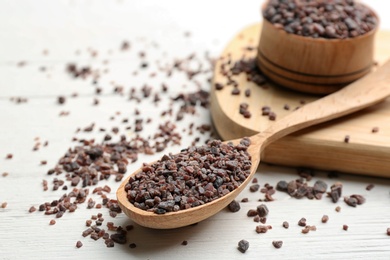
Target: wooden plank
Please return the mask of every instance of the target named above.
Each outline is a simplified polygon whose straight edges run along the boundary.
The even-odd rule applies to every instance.
[[[353,173],[389,177],[390,159],[390,99],[376,106],[335,121],[311,128],[286,137],[274,143],[267,147],[262,158],[267,162],[277,164],[292,166],[313,167],[319,169],[341,171]],[[226,87],[219,91],[212,87],[211,92],[211,115],[216,128],[222,139],[228,140],[251,135],[263,130],[273,123],[266,116],[262,116],[261,108],[268,105],[279,119],[288,114],[297,107],[320,98],[317,96],[296,92],[268,83],[261,88],[251,82],[247,82],[246,75],[242,73],[234,78],[241,90],[241,95],[231,95],[232,87]],[[214,74],[213,83],[227,84],[227,78],[221,74],[220,66],[229,58],[232,64],[243,57],[250,58],[256,56],[256,50],[261,28],[260,23],[245,28],[235,36],[225,49],[216,64]],[[381,30],[377,34],[375,42],[375,58],[379,66],[390,56],[390,46],[386,43],[390,42],[390,32]],[[239,105],[243,102],[247,103],[252,116],[248,119],[239,114]],[[243,93],[246,89],[250,89],[251,93],[250,97],[246,97]],[[344,143],[344,137],[349,135],[349,143]],[[372,130],[376,126],[380,131],[373,133]],[[283,108],[286,104],[290,107],[289,111]]]

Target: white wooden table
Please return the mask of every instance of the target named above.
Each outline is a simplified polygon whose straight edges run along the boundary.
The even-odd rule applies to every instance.
[[[85,204],[81,204],[76,212],[66,214],[53,225],[48,224],[55,217],[38,212],[28,213],[29,208],[59,198],[66,190],[51,191],[53,177],[46,174],[66,151],[78,143],[72,141],[72,137],[101,140],[104,134],[98,131],[99,126],[109,130],[114,126],[119,126],[122,133],[130,137],[136,134],[130,130],[126,130],[122,120],[126,118],[133,123],[135,108],[139,109],[143,117],[150,117],[154,121],[140,133],[146,137],[155,132],[158,124],[170,118],[160,114],[169,107],[169,98],[181,92],[195,92],[198,87],[180,72],[169,78],[159,72],[154,78],[149,75],[157,70],[156,60],[165,63],[194,54],[207,69],[206,52],[212,57],[217,57],[228,40],[243,27],[260,20],[259,9],[263,1],[127,1],[123,0],[101,1],[31,1],[14,0],[0,2],[0,200],[4,207],[0,209],[0,259],[230,259],[390,259],[390,236],[385,234],[390,225],[390,180],[341,174],[337,179],[328,179],[327,173],[317,172],[310,184],[322,179],[330,185],[339,180],[344,185],[343,194],[360,194],[366,196],[366,203],[355,208],[349,207],[341,200],[335,204],[325,197],[321,200],[294,199],[281,192],[276,192],[274,202],[266,203],[270,211],[267,222],[273,228],[264,234],[257,234],[254,229],[258,224],[246,216],[248,210],[257,206],[264,195],[258,192],[252,194],[247,188],[237,199],[248,198],[249,202],[241,204],[241,210],[236,213],[224,211],[198,225],[172,230],[152,230],[136,225],[129,231],[126,244],[107,249],[102,239],[96,241],[81,236],[86,220],[95,214],[103,213],[104,221],[103,228],[109,220],[122,227],[133,223],[123,214],[111,219],[107,209],[87,209]],[[197,126],[210,123],[208,110],[198,106],[195,116],[186,115],[183,121],[177,122],[177,128],[182,136],[182,148],[192,142],[196,136],[203,142],[210,136],[182,132],[192,122]],[[146,84],[159,89],[164,81],[170,88],[156,107],[150,99],[138,103],[127,100],[130,87],[141,88]],[[280,180],[298,179],[297,170],[261,164],[257,177],[262,187],[267,183],[274,185]],[[90,78],[86,80],[72,78],[64,70],[70,62],[100,69],[104,73],[98,84],[103,93],[98,96]],[[366,1],[380,14],[382,29],[390,29],[389,3],[377,0]],[[135,171],[141,163],[157,159],[162,153],[149,156],[141,155],[137,163],[129,165],[128,172]],[[297,223],[304,216],[309,225],[315,225],[318,229],[303,235]],[[108,197],[114,198],[119,183],[112,178],[99,186],[109,185],[112,190]],[[244,238],[251,244],[245,255],[237,250],[237,242]],[[207,79],[211,76],[210,72],[196,76],[203,89],[209,88]],[[92,133],[74,133],[78,127],[84,128],[92,123],[97,125]],[[142,58],[138,56],[142,50],[149,65],[145,70],[139,69]],[[130,49],[126,51],[119,50],[124,39],[131,43]],[[124,86],[124,96],[113,93],[114,86]],[[273,240],[283,240],[283,248],[275,249],[272,245]],[[17,104],[11,97],[28,98],[27,103]],[[60,106],[56,99],[61,95],[66,96],[66,103]],[[49,191],[42,191],[42,180],[49,181]],[[178,152],[181,146],[170,146],[165,152]],[[321,218],[326,213],[329,217],[328,224],[321,223]],[[32,151],[37,141],[41,143],[40,150]],[[289,221],[290,229],[282,228],[283,221]],[[79,239],[84,245],[78,249],[74,246]],[[365,189],[368,184],[376,185],[370,192]],[[99,98],[100,104],[94,107],[94,98]],[[63,111],[69,112],[69,116],[58,116]],[[129,243],[135,243],[137,248],[129,248]],[[13,159],[6,159],[7,154],[13,154]],[[348,231],[343,230],[343,225],[349,225]],[[340,212],[335,211],[336,206],[342,207]],[[96,51],[98,56],[90,55]],[[77,97],[70,97],[77,92]],[[180,244],[187,240],[187,245]],[[43,159],[47,164],[41,165]]]

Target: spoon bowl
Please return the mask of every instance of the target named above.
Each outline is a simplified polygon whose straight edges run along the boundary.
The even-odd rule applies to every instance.
[[[170,212],[163,214],[158,214],[140,209],[129,202],[125,189],[130,177],[142,171],[141,168],[136,171],[124,180],[117,191],[117,196],[118,202],[123,212],[135,222],[142,226],[159,229],[168,229],[177,228],[190,225],[204,220],[217,213],[227,206],[247,185],[251,180],[257,169],[263,149],[270,143],[286,135],[304,128],[346,115],[370,106],[384,100],[390,96],[390,61],[388,61],[375,71],[342,89],[334,93],[306,105],[297,110],[285,117],[277,121],[266,130],[253,136],[249,137],[251,143],[247,150],[251,157],[251,164],[250,174],[241,185],[229,193],[217,199],[199,206],[174,212]],[[234,144],[239,143],[240,139],[230,141]]]
[[[128,199],[125,190],[125,186],[129,181],[130,177],[142,171],[139,169],[123,181],[118,189],[117,194],[118,203],[125,214],[131,219],[142,226],[159,229],[171,229],[194,224],[214,215],[227,206],[247,185],[256,171],[260,160],[260,152],[261,146],[256,145],[252,145],[254,141],[259,136],[251,136],[251,144],[248,148],[248,153],[251,154],[251,161],[252,163],[249,176],[245,180],[238,188],[224,196],[211,202],[195,207],[184,210],[180,210],[175,212],[170,212],[163,214],[158,214],[140,209],[134,206]],[[234,145],[238,144],[241,139],[231,140]]]

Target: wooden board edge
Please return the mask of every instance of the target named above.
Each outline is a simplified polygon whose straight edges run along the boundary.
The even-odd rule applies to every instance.
[[[327,142],[327,143],[302,136],[287,136],[271,144],[266,148],[262,157],[262,161],[274,164],[295,167],[304,167],[313,168],[321,170],[343,172],[364,175],[383,177],[390,177],[390,149],[383,147],[372,146],[349,143],[343,143],[340,148],[340,142]]]

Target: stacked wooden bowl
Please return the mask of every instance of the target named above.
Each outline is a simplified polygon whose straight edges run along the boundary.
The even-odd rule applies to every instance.
[[[362,35],[353,38],[337,39],[315,38],[302,36],[286,32],[283,28],[279,28],[265,19],[262,24],[262,28],[257,57],[259,66],[265,75],[276,83],[292,89],[304,92],[316,94],[326,94],[331,93],[352,82],[370,72],[374,63],[373,59],[374,53],[374,37],[378,27]],[[378,16],[373,12],[376,17]]]

